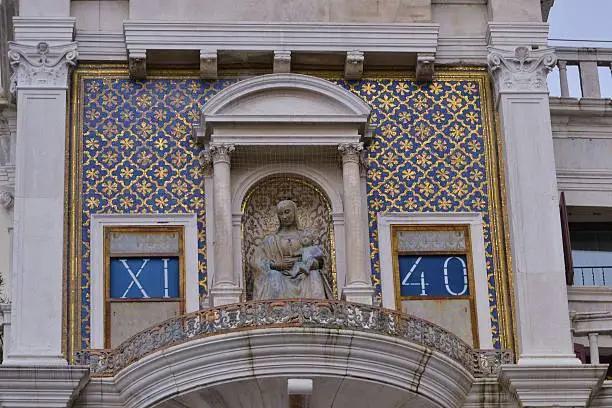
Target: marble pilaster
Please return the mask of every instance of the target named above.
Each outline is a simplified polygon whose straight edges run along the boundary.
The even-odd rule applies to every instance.
[[[4,365],[66,365],[62,344],[63,322],[63,297],[64,267],[63,262],[64,240],[64,168],[66,129],[66,96],[70,68],[77,62],[76,42],[50,45],[44,41],[37,44],[10,42],[9,60],[14,71],[11,88],[17,94],[17,133],[15,151],[16,178],[15,187],[13,244],[11,334],[8,340],[9,348]]]

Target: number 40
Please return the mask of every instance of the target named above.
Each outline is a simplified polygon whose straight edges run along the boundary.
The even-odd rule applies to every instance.
[[[468,291],[468,283],[467,268],[463,259],[459,257],[448,257],[443,264],[443,271],[445,288],[448,293],[453,296],[462,296]],[[459,292],[454,292],[450,287],[448,273],[448,263],[454,259],[458,260],[460,262],[463,274],[463,289]],[[409,282],[409,280],[412,275],[421,261],[423,257],[418,257],[411,267],[409,271],[401,282],[402,286],[421,286],[421,295],[423,296],[427,295],[426,290],[426,286],[430,285],[425,281],[425,271],[421,271],[419,282]]]

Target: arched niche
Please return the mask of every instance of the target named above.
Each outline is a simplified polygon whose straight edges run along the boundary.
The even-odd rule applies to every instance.
[[[299,228],[307,233],[315,245],[323,249],[323,264],[320,271],[325,283],[327,296],[331,299],[337,298],[334,227],[330,202],[325,192],[308,178],[289,173],[276,173],[260,179],[250,187],[242,202],[242,220],[241,224],[242,238],[241,252],[244,288],[247,300],[254,300],[253,293],[253,273],[250,262],[257,247],[260,246],[265,237],[276,232],[279,225],[276,215],[276,204],[283,200],[292,200],[297,206],[297,223]]]
[[[203,155],[206,168],[205,187],[207,222],[206,229],[208,253],[207,264],[209,285],[212,289],[212,305],[225,304],[245,299],[242,248],[242,205],[245,194],[259,179],[274,174],[294,174],[314,181],[325,193],[329,199],[335,239],[337,281],[339,291],[349,282],[344,271],[355,256],[349,256],[347,252],[357,253],[359,269],[364,283],[358,290],[360,298],[371,304],[371,283],[369,278],[363,278],[370,269],[369,259],[364,256],[369,250],[367,235],[367,215],[365,197],[365,178],[359,175],[359,166],[352,166],[351,186],[346,186],[346,169],[339,148],[349,146],[360,149],[369,137],[371,130],[369,123],[371,107],[357,96],[330,81],[310,76],[293,74],[273,74],[246,79],[224,89],[209,100],[202,111],[201,122],[195,129],[197,139],[204,146]],[[352,227],[352,241],[345,240],[347,225]],[[349,208],[359,210],[347,215],[347,190],[351,201]],[[347,216],[353,219],[349,225]]]

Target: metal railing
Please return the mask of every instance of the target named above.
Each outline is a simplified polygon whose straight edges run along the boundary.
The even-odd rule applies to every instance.
[[[600,72],[599,67],[606,67],[612,71],[612,48],[586,48],[564,47],[555,47],[557,56],[557,65],[559,70],[559,74],[561,97],[570,97],[570,88],[568,80],[568,66],[577,66],[579,69],[579,74],[580,86],[583,98],[602,98],[600,83]],[[607,75],[611,75],[610,71]]]
[[[577,266],[573,268],[574,272],[574,285],[579,286],[612,286],[612,266]]]

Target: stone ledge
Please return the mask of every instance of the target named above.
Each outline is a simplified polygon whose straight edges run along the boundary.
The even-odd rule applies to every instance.
[[[0,406],[7,408],[19,407],[64,408],[78,395],[89,379],[89,369],[81,366],[47,367],[16,366],[0,365]]]
[[[530,407],[566,407],[570,408],[587,407],[589,401],[602,384],[607,370],[607,365],[569,365],[565,364],[555,365],[542,365],[524,366],[518,365],[505,365],[501,366],[500,382],[503,388],[520,401],[521,406]]]

